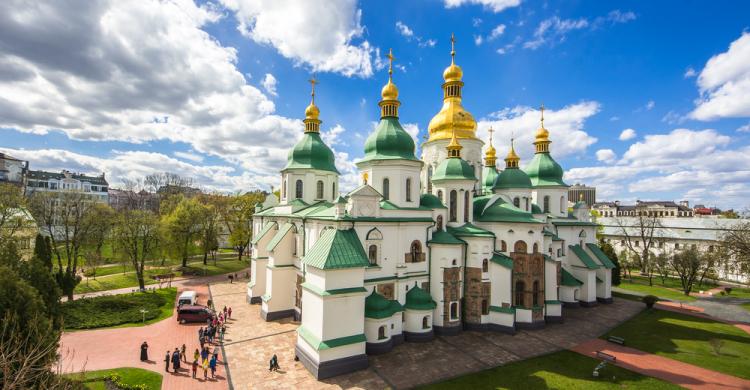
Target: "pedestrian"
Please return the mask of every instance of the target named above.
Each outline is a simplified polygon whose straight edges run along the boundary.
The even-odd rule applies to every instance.
[[[178,348],[175,348],[174,352],[172,354],[172,358],[173,370],[177,373],[180,367],[180,356]]]
[[[230,280],[230,284],[233,284],[233,275],[229,274],[231,275],[228,275],[228,279]]]
[[[211,318],[207,318],[207,327],[211,326],[212,320]]]
[[[199,340],[201,349],[204,347],[205,341],[205,336],[201,336]]]
[[[166,355],[164,360],[165,362],[165,371],[168,372],[169,372],[169,366],[171,358],[171,355],[169,350],[167,350]]]
[[[195,379],[196,377],[198,365],[198,361],[199,360],[195,359],[192,364],[192,378]]]
[[[195,361],[199,360],[200,358],[200,353],[198,349],[195,349],[195,351],[193,357]]]
[[[211,376],[213,380],[215,378],[216,364],[217,363],[216,359],[216,355],[213,355],[209,362],[209,366],[211,371]]]
[[[183,344],[180,351],[180,355],[183,362],[187,363],[186,352],[186,346],[187,345]]]
[[[228,309],[228,317],[227,317],[228,319],[231,318],[232,310],[230,306]]]
[[[204,380],[208,379],[207,378],[208,366],[208,359],[204,359],[202,365],[203,370],[204,374]]]
[[[274,354],[271,359],[270,362],[270,366],[269,371],[278,371],[279,368],[278,361],[276,354]]]
[[[225,332],[226,330],[226,326],[222,325],[222,327],[220,329],[220,340],[223,344]]]
[[[148,345],[146,341],[145,341],[141,344],[140,351],[140,360],[143,361],[147,361],[148,359]]]
[[[228,309],[227,310],[227,306],[225,306],[224,305],[223,310],[224,317],[226,317]]]
[[[208,348],[206,347],[202,349],[201,354],[201,363],[204,360],[208,358]]]
[[[204,332],[204,331],[203,327],[200,327],[198,333],[199,339],[203,336]]]

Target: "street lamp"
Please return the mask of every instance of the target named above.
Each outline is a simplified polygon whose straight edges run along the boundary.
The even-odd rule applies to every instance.
[[[145,323],[145,315],[148,311],[149,310],[141,309],[140,311],[142,314],[142,323]]]

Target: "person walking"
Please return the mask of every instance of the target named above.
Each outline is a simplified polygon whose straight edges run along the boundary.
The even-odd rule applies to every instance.
[[[227,315],[227,310],[228,312],[227,306],[224,306],[223,308],[223,312],[225,318]]]
[[[208,359],[204,359],[202,365],[204,376],[204,380],[208,379],[207,378],[208,368]]]
[[[182,361],[186,363],[187,363],[186,352],[186,346],[187,345],[183,344],[180,351],[180,356]]]
[[[232,310],[230,306],[228,309],[228,317],[227,317],[228,319],[231,318]]]
[[[220,340],[222,344],[224,340],[224,336],[226,331],[226,326],[224,325],[221,326],[219,334],[220,334]]]
[[[165,362],[165,371],[168,372],[169,372],[169,364],[170,366],[171,355],[169,350],[167,350],[166,355],[164,360]]]
[[[198,349],[195,349],[195,351],[193,357],[195,361],[198,361],[200,358],[200,353]]]
[[[141,344],[140,351],[140,361],[147,361],[148,359],[148,345],[146,341],[145,341]]]
[[[192,378],[195,379],[197,374],[198,362],[198,361],[199,360],[195,359],[192,364]]]
[[[204,335],[202,335],[199,340],[200,345],[201,349],[203,348],[206,340],[205,341],[206,336]]]
[[[208,348],[206,347],[204,347],[201,352],[201,362],[207,359],[209,354],[208,352]]]
[[[211,371],[211,376],[213,380],[215,377],[216,366],[217,362],[216,355],[213,355],[210,360],[209,362],[209,366]]]
[[[172,362],[175,373],[179,371],[180,365],[180,356],[178,348],[175,348],[174,352],[172,354]]]
[[[204,331],[203,327],[200,327],[198,333],[199,339],[203,337]]]
[[[269,366],[269,371],[278,371],[279,368],[277,356],[275,353],[271,358]]]

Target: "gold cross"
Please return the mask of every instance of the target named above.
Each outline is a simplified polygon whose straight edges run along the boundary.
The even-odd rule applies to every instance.
[[[319,83],[313,76],[310,80],[308,80],[311,85],[311,92],[312,100],[314,103],[315,91],[315,85]]]
[[[489,137],[490,144],[492,144],[492,135],[495,130],[491,127],[488,129]]]
[[[540,107],[541,117],[541,124],[543,128],[544,116],[544,112],[545,108],[543,102]]]
[[[451,50],[452,62],[455,55],[455,37],[453,33],[451,35]]]
[[[392,67],[393,61],[395,58],[392,53],[392,49],[389,49],[389,53],[388,53],[387,57],[389,60],[389,78],[391,74],[392,76]]]

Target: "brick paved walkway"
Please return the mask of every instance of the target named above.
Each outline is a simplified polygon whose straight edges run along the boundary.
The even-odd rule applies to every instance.
[[[172,317],[151,325],[140,327],[108,329],[63,333],[60,350],[63,357],[62,368],[64,372],[74,372],[126,367],[142,368],[157,372],[163,375],[162,389],[177,390],[208,389],[228,389],[222,354],[217,369],[217,379],[213,380],[209,377],[208,381],[203,381],[202,370],[199,368],[199,379],[192,379],[188,366],[183,364],[180,372],[176,374],[170,369],[170,374],[164,371],[164,355],[167,350],[173,351],[175,347],[181,347],[184,342],[187,348],[188,361],[192,363],[193,352],[199,347],[197,330],[206,324],[189,324],[181,325]],[[184,284],[177,290],[190,289],[198,292],[200,302],[205,303],[208,296],[208,287],[193,280],[189,285]],[[145,340],[149,345],[149,357],[152,362],[143,362],[139,361],[140,345]]]
[[[642,303],[619,299],[614,304],[588,308],[564,309],[565,324],[551,324],[540,330],[519,332],[513,336],[501,333],[465,331],[456,336],[440,337],[430,343],[404,343],[387,354],[370,357],[369,369],[317,382],[299,362],[294,362],[295,329],[299,325],[288,320],[265,322],[259,317],[260,305],[245,304],[245,285],[221,283],[210,285],[217,306],[232,306],[235,320],[228,331],[225,348],[229,365],[229,375],[234,389],[328,389],[351,388],[361,389],[406,388],[445,380],[457,376],[572,347],[602,334],[641,311],[643,307]],[[282,371],[275,373],[268,373],[268,361],[275,352],[278,357]]]
[[[750,389],[750,381],[660,356],[644,352],[631,348],[610,343],[600,339],[593,339],[572,348],[573,351],[596,358],[596,351],[601,351],[617,357],[616,365],[638,373],[667,381],[691,389],[698,389],[702,390],[709,389]]]

